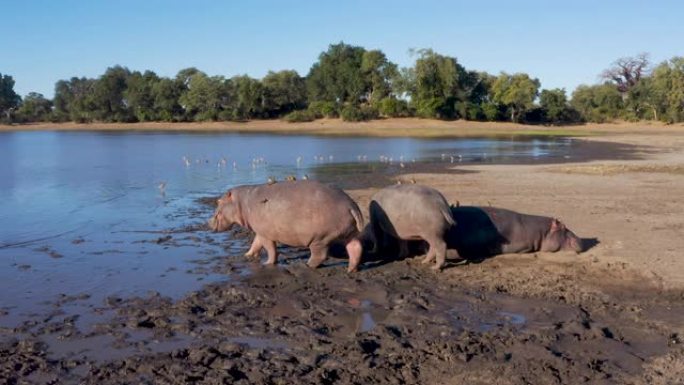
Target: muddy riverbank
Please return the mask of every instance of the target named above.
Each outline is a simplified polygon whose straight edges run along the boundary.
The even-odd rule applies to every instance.
[[[633,290],[638,278],[616,267],[595,268],[590,262],[570,260],[539,263],[539,272],[521,274],[536,256],[501,257],[484,264],[458,264],[437,275],[414,260],[397,261],[367,268],[357,274],[347,275],[343,259],[315,272],[303,265],[305,253],[285,249],[287,257],[281,266],[269,268],[228,256],[209,261],[203,268],[219,271],[233,278],[232,282],[210,284],[176,301],[153,293],[142,297],[109,299],[94,311],[103,317],[98,323],[86,316],[61,316],[58,303],[54,315],[28,323],[13,331],[14,338],[2,338],[0,375],[10,382],[25,381],[40,383],[341,383],[463,383],[488,384],[559,383],[675,383],[683,374],[681,363],[684,356],[682,320],[684,290],[665,290],[641,284],[638,293]],[[77,327],[82,317],[91,325],[90,330]],[[609,286],[598,282],[620,282]]]

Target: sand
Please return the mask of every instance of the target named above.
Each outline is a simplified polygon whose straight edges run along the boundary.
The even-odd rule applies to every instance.
[[[339,119],[322,119],[311,122],[297,123],[290,123],[280,120],[256,120],[244,122],[190,122],[168,123],[158,122],[136,123],[39,123],[12,125],[0,125],[0,131],[22,131],[41,130],[74,131],[99,130],[108,131],[195,131],[294,134],[304,134],[338,136],[371,136],[386,137],[390,136],[417,137],[454,137],[477,136],[528,135],[545,135],[584,136],[627,133],[632,134],[676,134],[684,132],[684,123],[669,125],[658,122],[621,122],[598,124],[593,123],[563,126],[540,126],[500,122],[477,122],[460,120],[452,121],[412,118],[390,118],[363,122],[345,122]]]

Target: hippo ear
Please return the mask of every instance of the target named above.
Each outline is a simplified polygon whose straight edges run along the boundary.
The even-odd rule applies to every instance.
[[[551,223],[551,231],[560,231],[565,229],[565,225],[560,221],[556,218],[554,218]]]

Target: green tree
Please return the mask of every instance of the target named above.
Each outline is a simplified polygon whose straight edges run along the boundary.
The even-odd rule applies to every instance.
[[[129,108],[137,121],[143,122],[157,120],[158,118],[155,108],[155,96],[153,90],[155,86],[160,79],[153,71],[146,71],[142,74],[135,70],[127,79],[126,89],[123,94],[124,102]]]
[[[158,82],[154,83],[152,89],[153,105],[156,119],[164,121],[180,121],[185,119],[184,111],[179,101],[185,89],[183,83],[177,80],[166,78],[161,78]]]
[[[90,122],[96,118],[95,111],[97,107],[94,96],[96,81],[93,79],[72,77],[70,80],[61,80],[56,83],[55,90],[55,95],[53,99],[56,120],[64,121],[69,120],[77,122]]]
[[[410,81],[409,90],[412,104],[415,106],[417,114],[422,117],[449,119],[458,117],[457,103],[462,103],[468,101],[475,82],[471,82],[464,67],[459,64],[456,58],[441,55],[429,49],[417,50],[418,57],[412,70],[403,75]]]
[[[231,80],[233,99],[233,110],[232,114],[234,119],[239,120],[251,119],[261,117],[263,113],[265,104],[265,97],[264,88],[261,82],[246,75],[233,77]]]
[[[366,84],[365,85],[366,94],[363,98],[370,103],[375,103],[390,95],[392,88],[392,82],[398,75],[398,70],[397,65],[389,61],[383,52],[379,50],[373,50],[369,51],[365,51],[362,56],[361,69],[362,75]]]
[[[684,57],[675,57],[667,61],[662,63],[655,68],[651,76],[651,94],[652,106],[655,105],[655,113],[659,114],[658,119],[673,123],[684,121]]]
[[[221,96],[224,80],[221,76],[211,77],[202,72],[197,72],[190,76],[186,84],[187,89],[180,97],[179,102],[184,107],[188,119],[200,121],[217,120],[219,116],[221,105]]]
[[[568,103],[565,89],[556,88],[549,90],[545,89],[541,91],[539,98],[539,102],[544,114],[545,120],[554,123],[565,121],[568,107]]]
[[[52,111],[52,102],[39,93],[30,92],[23,100],[17,111],[17,114],[21,121],[28,122],[48,121],[50,119]]]
[[[93,101],[95,105],[94,115],[96,120],[115,122],[129,122],[133,120],[133,115],[127,104],[124,101],[124,93],[127,88],[127,82],[128,78],[131,74],[127,68],[120,66],[115,66],[107,69],[103,75],[96,81],[94,90]]]
[[[286,114],[292,111],[305,108],[307,100],[305,80],[294,70],[283,70],[285,71],[274,72],[270,71],[262,80],[264,99],[264,113],[266,117],[278,117]]]
[[[532,107],[539,91],[540,83],[538,79],[531,79],[528,74],[520,73],[511,75],[503,72],[492,85],[492,97],[494,102],[501,104],[507,107],[510,113],[511,122],[517,122],[520,115]]]
[[[11,121],[11,117],[12,113],[17,107],[21,101],[20,97],[14,90],[15,81],[12,76],[8,75],[4,75],[0,72],[0,113],[4,116],[7,121]]]
[[[320,54],[318,62],[312,66],[307,77],[307,88],[310,101],[323,101],[334,102],[339,105],[346,103],[358,104],[367,93],[367,83],[364,78],[362,69],[364,48],[341,43],[330,45],[327,51]]]
[[[620,93],[614,85],[609,83],[591,86],[583,85],[578,86],[573,93],[570,104],[577,110],[584,119],[594,122],[606,122],[620,117],[624,110],[624,104],[623,99]]]

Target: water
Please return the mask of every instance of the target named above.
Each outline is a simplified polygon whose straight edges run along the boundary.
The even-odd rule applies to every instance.
[[[265,182],[270,175],[282,180],[287,175],[315,177],[332,165],[345,165],[333,171],[352,174],[362,168],[375,167],[399,168],[416,162],[431,161],[452,163],[525,161],[570,156],[574,145],[571,139],[541,140],[452,139],[424,140],[405,138],[338,138],[207,133],[8,132],[0,134],[0,311],[10,314],[0,318],[0,326],[36,311],[36,306],[61,294],[73,295],[86,292],[95,303],[110,295],[140,294],[152,290],[176,297],[207,281],[226,278],[210,274],[200,277],[184,272],[193,267],[192,261],[226,253],[221,246],[192,241],[193,237],[212,237],[225,242],[225,235],[213,235],[202,231],[172,232],[174,247],[163,241],[164,231],[198,225],[207,219],[210,209],[196,203],[197,198],[217,195],[234,185]]]

